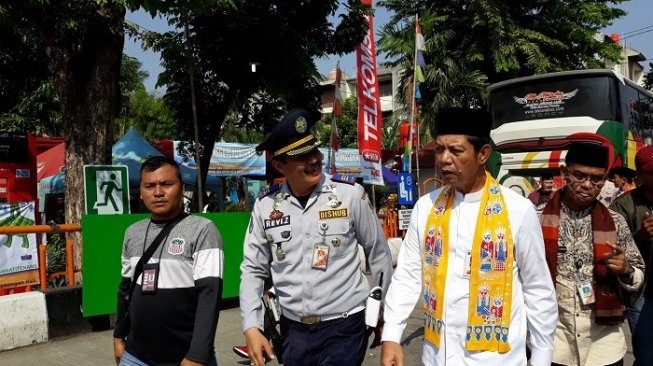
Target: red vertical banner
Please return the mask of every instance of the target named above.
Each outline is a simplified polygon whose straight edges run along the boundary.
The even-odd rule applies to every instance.
[[[376,47],[374,37],[373,16],[366,16],[368,24],[368,31],[362,43],[358,46],[356,51],[357,73],[358,119],[358,129],[359,151],[361,158],[361,173],[365,183],[384,185],[382,174],[381,159],[382,114],[380,100],[377,72]],[[360,0],[364,5],[371,5],[371,0]]]

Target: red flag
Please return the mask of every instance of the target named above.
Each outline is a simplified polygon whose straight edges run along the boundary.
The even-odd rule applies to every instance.
[[[334,98],[333,115],[337,117],[342,116],[343,112],[342,111],[342,96],[340,90],[341,85],[342,75],[341,69],[337,65],[336,72],[335,89]]]
[[[332,120],[331,141],[331,148],[336,151],[339,150],[340,146],[339,136],[336,124],[336,122],[335,118],[333,119]]]

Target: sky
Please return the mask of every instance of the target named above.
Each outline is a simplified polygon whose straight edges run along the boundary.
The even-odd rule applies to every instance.
[[[608,35],[615,33],[624,35],[620,38],[626,42],[628,46],[641,52],[648,59],[643,63],[648,70],[648,63],[653,61],[653,19],[651,9],[651,0],[629,0],[617,6],[627,11],[627,15],[617,20],[610,26],[602,31]],[[143,65],[143,69],[149,73],[149,77],[144,81],[147,91],[154,91],[158,75],[163,69],[160,64],[160,55],[152,51],[142,49],[139,42],[126,36],[124,52],[128,55],[139,59]],[[342,56],[334,56],[316,59],[316,64],[320,73],[327,74],[330,70],[335,68],[337,62],[340,61],[342,70],[349,75],[355,75],[355,60],[354,53]],[[133,22],[151,31],[163,32],[170,29],[165,19],[159,18],[152,19],[150,15],[142,10],[137,12],[129,12],[126,17],[127,21]],[[375,33],[384,24],[388,22],[390,15],[386,9],[378,8],[375,12]],[[382,62],[383,58],[379,58],[378,62]],[[163,91],[156,88],[157,93]]]

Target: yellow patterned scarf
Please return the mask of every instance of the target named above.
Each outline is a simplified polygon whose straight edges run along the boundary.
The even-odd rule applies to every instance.
[[[510,351],[508,339],[512,294],[513,244],[507,209],[499,185],[487,172],[483,190],[471,254],[468,320],[466,334],[466,351],[493,351],[503,353]],[[424,234],[424,245],[422,250],[424,294],[423,292],[425,319],[425,338],[439,348],[443,323],[443,304],[448,263],[450,218],[454,200],[454,189],[447,185],[438,196],[428,217]],[[453,271],[464,271],[461,267]]]

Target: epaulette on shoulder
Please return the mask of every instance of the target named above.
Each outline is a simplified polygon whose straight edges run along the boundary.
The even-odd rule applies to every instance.
[[[263,193],[259,194],[258,199],[261,199],[270,195],[280,190],[281,189],[281,185],[274,185],[266,192],[261,192]]]
[[[338,183],[342,183],[350,185],[354,185],[355,183],[355,182],[352,178],[351,180],[335,178],[332,177],[331,180],[334,182]]]

